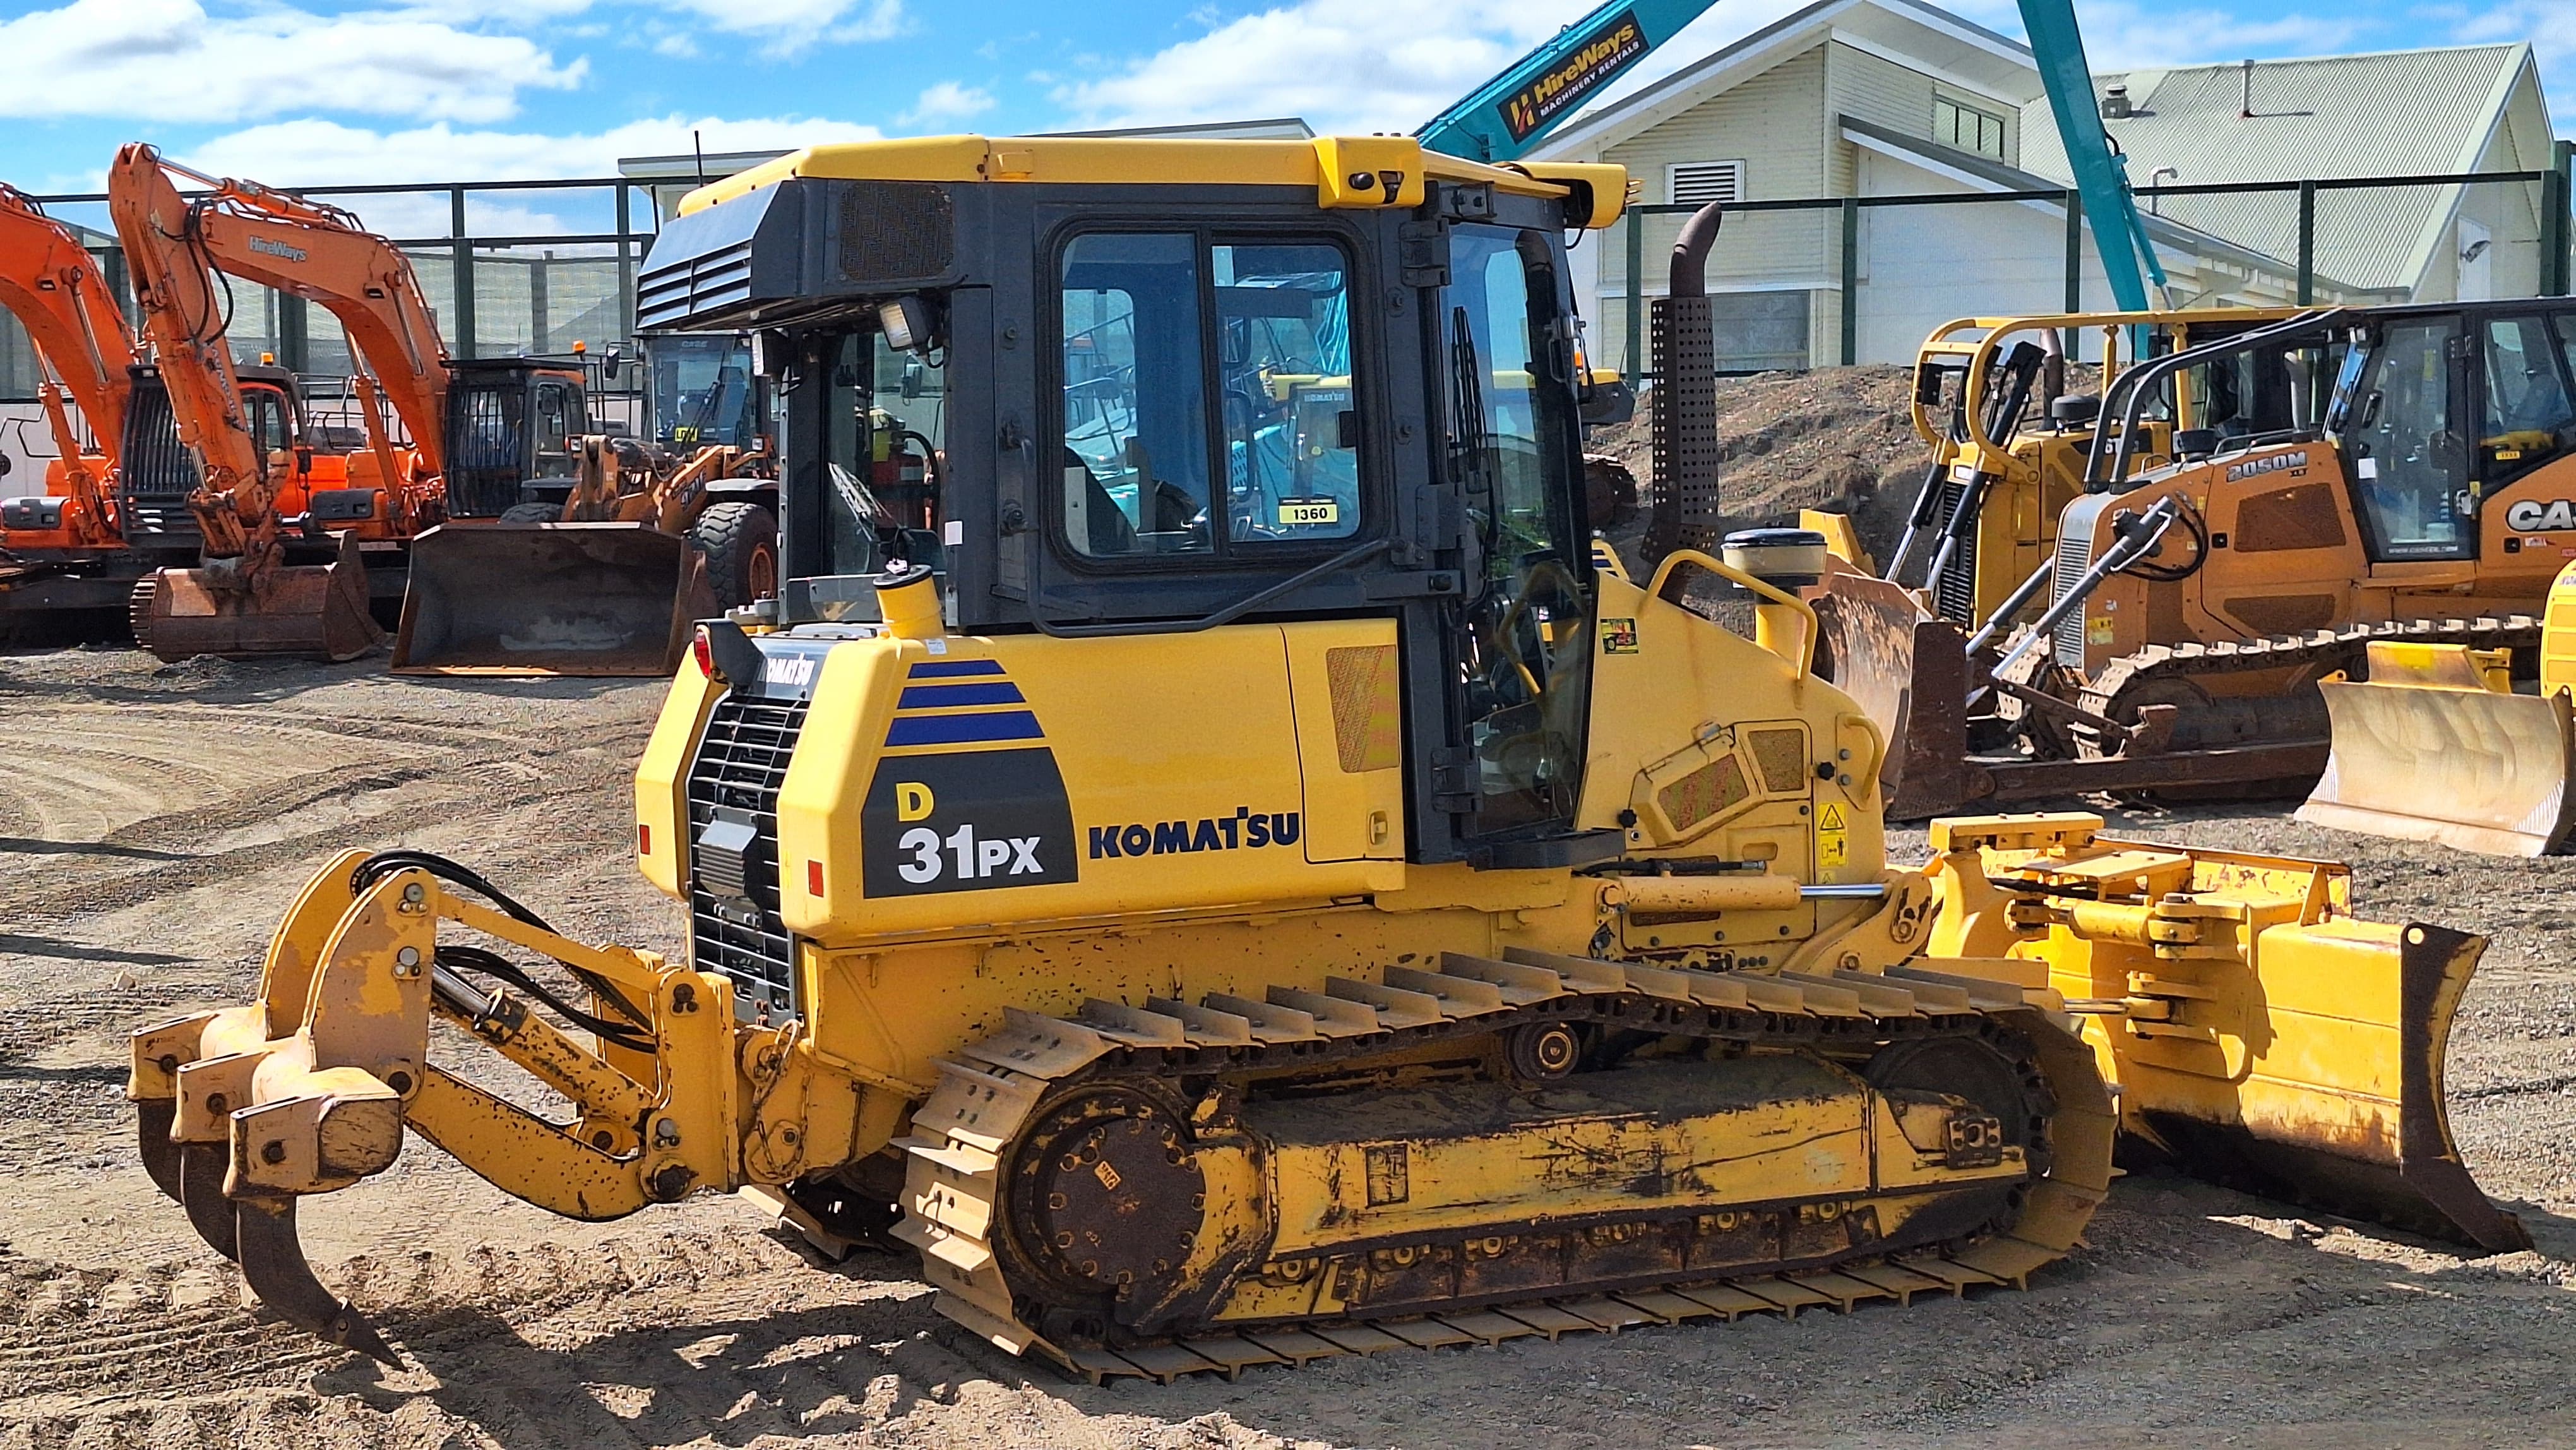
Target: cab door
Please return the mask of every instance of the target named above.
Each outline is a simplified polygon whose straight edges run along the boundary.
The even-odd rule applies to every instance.
[[[2533,309],[2482,315],[2476,327],[2480,428],[2473,459],[2481,541],[2477,594],[2481,596],[2536,599],[2545,593],[2556,570],[2576,555],[2576,378],[2571,378],[2568,345],[2576,315]]]
[[[2369,564],[2369,585],[2399,598],[2410,592],[2445,592],[2474,578],[2478,541],[2469,486],[2470,437],[2469,342],[2458,314],[2396,316],[2382,323],[2347,402],[2339,436]]]

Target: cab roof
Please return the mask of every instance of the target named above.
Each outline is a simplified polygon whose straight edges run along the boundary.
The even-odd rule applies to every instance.
[[[1333,208],[1411,207],[1422,203],[1426,180],[1493,186],[1497,191],[1545,199],[1581,199],[1586,227],[1605,228],[1617,219],[1627,199],[1626,169],[1617,165],[1531,162],[1494,167],[1426,150],[1410,136],[1368,136],[1275,140],[954,135],[809,147],[699,188],[681,202],[682,215],[721,204],[790,178],[970,183],[1272,185],[1314,188],[1320,207]]]

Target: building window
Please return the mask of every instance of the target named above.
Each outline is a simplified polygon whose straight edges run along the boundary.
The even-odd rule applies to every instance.
[[[1744,164],[1740,159],[1727,161],[1676,163],[1669,166],[1668,191],[1670,204],[1702,206],[1712,203],[1731,204],[1742,200]]]
[[[1999,117],[1937,95],[1933,103],[1933,141],[2000,160],[2004,158],[2004,121]]]
[[[1711,316],[1716,368],[1722,373],[1807,368],[1810,364],[1810,293],[1803,290],[1712,293]]]

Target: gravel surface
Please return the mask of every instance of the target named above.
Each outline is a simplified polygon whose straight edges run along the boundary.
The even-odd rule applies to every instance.
[[[2288,822],[2286,804],[2112,815],[2121,829],[2162,839],[2355,860],[2365,913],[2449,922],[2494,939],[2459,1021],[2448,1073],[2455,1131],[2485,1187],[2520,1206],[2541,1248],[2490,1260],[2157,1173],[2123,1179],[2078,1252],[2019,1292],[1435,1353],[1411,1352],[1169,1386],[1072,1384],[947,1327],[902,1259],[865,1255],[832,1271],[812,1268],[735,1199],[704,1197],[607,1225],[572,1224],[500,1196],[415,1136],[395,1171],[305,1209],[305,1240],[325,1279],[352,1295],[412,1357],[399,1372],[321,1346],[244,1304],[235,1274],[199,1244],[138,1168],[122,1091],[122,1034],[165,1014],[245,997],[269,931],[313,866],[341,846],[422,846],[473,863],[577,935],[675,951],[682,916],[636,877],[628,853],[628,773],[661,695],[656,682],[463,683],[394,679],[377,662],[158,665],[129,651],[0,655],[0,719],[13,749],[0,788],[0,1235],[0,1448],[774,1446],[1244,1447],[2047,1446],[2576,1445],[2576,1324],[2567,1281],[2576,1253],[2576,977],[2561,943],[2576,911],[2576,860],[2499,861],[2342,835]]]

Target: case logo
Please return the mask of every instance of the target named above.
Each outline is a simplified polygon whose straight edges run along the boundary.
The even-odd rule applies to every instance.
[[[2576,529],[2576,501],[2562,499],[2545,502],[2527,499],[2515,501],[2506,511],[2506,522],[2509,528],[2518,532],[2547,531]]]

